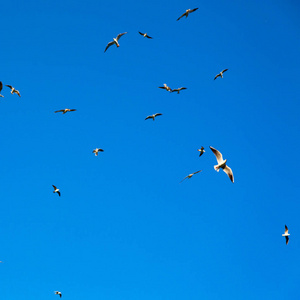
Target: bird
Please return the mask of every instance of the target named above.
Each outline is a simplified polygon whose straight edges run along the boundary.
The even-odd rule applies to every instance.
[[[154,122],[155,118],[155,117],[163,115],[160,113],[155,113],[157,114],[150,115],[145,118],[145,120],[152,118]]]
[[[183,90],[188,89],[185,87],[179,87],[181,88],[171,90],[171,92],[177,92],[178,95],[182,89]]]
[[[97,148],[93,150],[93,153],[95,153],[95,156],[98,156],[98,152],[103,152],[104,150],[100,148]]]
[[[11,94],[16,93],[20,98],[21,96],[18,90],[17,90],[13,87],[10,85],[5,85],[11,89]]]
[[[120,46],[118,42],[118,41],[121,37],[127,33],[128,32],[126,32],[118,34],[116,38],[113,38],[113,41],[109,42],[106,47],[104,51],[105,53],[107,49],[114,44],[118,47]]]
[[[60,299],[62,297],[62,293],[58,291],[53,292],[55,293],[55,294],[60,296]]]
[[[218,163],[218,165],[215,165],[214,168],[218,173],[220,168],[222,168],[225,173],[229,176],[230,180],[234,183],[234,179],[232,170],[231,169],[231,168],[226,165],[227,159],[225,160],[223,160],[222,154],[217,150],[214,148],[210,146],[210,148],[215,155]]]
[[[181,19],[181,18],[185,16],[188,17],[189,13],[191,13],[197,10],[199,8],[196,8],[192,9],[187,9],[186,12],[181,15],[177,20],[177,21]]]
[[[1,95],[1,93],[3,86],[3,84],[0,80],[0,97],[4,97],[5,96]]]
[[[163,87],[158,87],[158,88],[164,89],[170,92],[172,92],[172,89],[170,87],[169,88],[165,82]]]
[[[146,37],[150,39],[154,39],[147,34],[148,33],[142,33],[140,32],[138,33],[144,37]]]
[[[56,186],[52,185],[54,189],[53,193],[58,193],[59,196],[61,196],[61,194],[59,190]]]
[[[67,109],[58,110],[53,113],[63,112],[62,113],[64,114],[68,112],[75,111],[77,110],[75,109],[71,109],[65,108]]]
[[[182,180],[181,179],[180,183],[186,179],[186,178],[190,178],[189,179],[194,175],[202,171],[203,170],[198,170],[200,171],[197,171],[188,175]]]
[[[203,155],[205,151],[203,146],[199,149],[196,150],[200,152],[199,157]]]
[[[214,80],[219,77],[223,78],[223,73],[227,71],[229,69],[225,69],[223,70],[218,74],[215,76]]]
[[[285,224],[285,233],[281,235],[284,236],[285,236],[286,240],[286,245],[288,245],[289,240],[289,236],[290,234],[288,232],[288,228]]]

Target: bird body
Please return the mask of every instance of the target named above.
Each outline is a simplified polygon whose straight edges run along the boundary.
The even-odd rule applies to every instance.
[[[159,87],[158,88],[164,89],[170,92],[172,92],[172,89],[170,87],[169,88],[165,82],[164,85],[165,86]]]
[[[63,109],[61,110],[55,111],[55,113],[62,112],[62,114],[64,114],[68,112],[75,111],[77,110],[75,109],[71,109],[65,108],[67,109]]]
[[[61,195],[59,190],[56,186],[52,185],[54,189],[53,193],[58,193],[59,197]]]
[[[115,44],[118,48],[120,46],[118,42],[118,41],[121,37],[127,33],[128,32],[124,32],[124,33],[117,34],[119,35],[115,38],[113,38],[113,41],[109,42],[106,47],[104,51],[105,53],[106,51],[110,46],[111,46]]]
[[[223,70],[218,74],[215,76],[214,80],[219,77],[223,78],[223,73],[227,71],[229,69],[225,69]]]
[[[17,93],[16,94],[20,97],[21,97],[20,92],[10,85],[5,85],[11,89],[11,94]]]
[[[155,118],[155,117],[163,115],[160,113],[155,113],[157,114],[150,115],[145,118],[145,120],[152,118],[154,122]]]
[[[199,8],[194,8],[196,9],[187,9],[185,13],[180,16],[177,20],[177,21],[181,19],[182,17],[186,16],[186,18],[187,18],[189,14],[197,10]]]
[[[285,233],[281,235],[284,236],[286,239],[286,246],[288,244],[289,240],[290,233],[289,235],[288,230],[288,228],[285,224]]]
[[[95,153],[95,156],[98,156],[98,152],[103,152],[104,150],[100,148],[97,148],[93,150],[93,153]]]

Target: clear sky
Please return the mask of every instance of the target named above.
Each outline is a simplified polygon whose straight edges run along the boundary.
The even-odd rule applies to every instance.
[[[21,99],[4,86],[0,100],[1,152],[0,161],[0,262],[0,299],[17,300],[59,299],[54,291],[62,291],[62,299],[149,300],[300,299],[299,284],[300,273],[299,162],[295,157],[300,148],[299,133],[300,6],[298,1],[176,1],[48,1],[11,1],[1,3],[1,81],[17,88],[21,94]],[[209,146],[220,150],[235,175],[234,185],[223,171],[214,171],[216,160]],[[129,32],[119,40],[120,47],[112,46],[104,53],[107,44],[121,32]],[[178,95],[159,89],[166,82],[171,88],[188,87]],[[186,18],[176,21],[187,8],[200,8]],[[283,234],[285,224],[290,228],[290,243],[286,246]],[[155,121],[143,119],[153,113],[163,113]],[[53,112],[65,108],[77,109],[64,115]],[[226,67],[225,77],[214,80],[214,76]],[[198,170],[203,171],[179,184],[184,177]],[[91,152],[97,147],[105,150],[97,157]],[[61,197],[53,193],[52,184],[61,190]],[[146,32],[154,39],[143,38],[137,31]],[[203,145],[206,151],[200,158],[197,151]]]

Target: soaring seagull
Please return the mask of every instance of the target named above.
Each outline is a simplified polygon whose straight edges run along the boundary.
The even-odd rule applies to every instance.
[[[285,233],[281,235],[284,236],[285,236],[286,240],[286,246],[288,244],[289,240],[289,236],[290,234],[288,232],[288,228],[285,224]]]
[[[197,171],[188,175],[182,180],[181,179],[180,183],[186,179],[186,178],[190,178],[189,179],[194,175],[202,171],[203,170],[198,170],[200,171]]]
[[[177,92],[178,95],[182,89],[183,90],[188,89],[185,87],[181,87],[176,89],[171,90],[171,92]]]
[[[62,297],[62,293],[58,291],[53,292],[55,293],[55,294],[60,296],[60,299]]]
[[[5,96],[1,95],[1,93],[3,86],[3,84],[0,80],[0,97],[4,97]]]
[[[199,8],[196,8],[192,9],[187,9],[186,12],[181,15],[177,20],[177,21],[181,19],[181,18],[185,16],[188,17],[189,13],[191,13],[197,10]]]
[[[140,32],[138,33],[144,37],[146,37],[150,39],[154,39],[147,34],[148,33],[142,33]]]
[[[203,155],[205,151],[203,146],[199,149],[196,150],[200,152],[199,157]]]
[[[128,32],[126,32],[118,34],[116,38],[113,38],[113,41],[109,42],[106,47],[104,52],[106,52],[107,49],[114,44],[118,47],[120,46],[118,42],[118,41],[121,37],[127,33]]]
[[[219,77],[223,78],[223,73],[227,71],[229,69],[225,69],[223,70],[218,74],[215,76],[214,80]]]
[[[11,89],[11,94],[15,93],[20,97],[21,97],[20,92],[10,85],[5,85]]]
[[[52,185],[54,189],[53,193],[58,193],[59,196],[61,196],[60,192],[58,188],[56,186]]]
[[[215,165],[214,168],[218,173],[219,171],[219,169],[222,168],[224,172],[228,175],[231,181],[234,182],[233,172],[232,172],[231,168],[226,165],[227,159],[225,160],[223,160],[222,154],[217,150],[214,148],[210,146],[210,148],[215,155],[218,163],[218,165]]]
[[[100,148],[97,148],[93,150],[93,153],[95,153],[95,156],[98,156],[98,152],[103,152],[104,150]]]
[[[55,113],[62,112],[64,114],[68,112],[75,111],[77,110],[75,109],[71,109],[65,108],[67,109],[63,109],[61,110],[55,111]]]
[[[172,89],[170,87],[169,88],[165,82],[164,85],[165,86],[159,87],[157,88],[165,89],[167,91],[172,92]]]
[[[145,118],[145,120],[152,118],[154,122],[155,118],[155,117],[163,115],[160,113],[155,113],[157,114],[150,115]]]

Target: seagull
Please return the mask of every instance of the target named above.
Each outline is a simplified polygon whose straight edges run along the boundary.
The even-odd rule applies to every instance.
[[[171,90],[171,92],[177,92],[179,94],[181,90],[183,90],[188,89],[186,87],[182,87],[180,88]]]
[[[59,197],[61,195],[59,190],[56,186],[52,185],[54,189],[53,193],[58,193]]]
[[[62,297],[62,293],[58,291],[53,292],[57,295],[60,295],[58,296]]]
[[[202,145],[201,149],[198,149],[196,150],[200,152],[199,157],[204,154],[205,151],[203,146]]]
[[[186,176],[180,183],[186,179],[186,178],[190,178],[189,179],[194,175],[202,171],[203,170],[198,170],[200,171],[197,171]]]
[[[146,37],[150,39],[154,39],[148,35],[146,34],[148,33],[142,33],[140,32],[138,33],[144,37]]]
[[[167,90],[167,91],[172,92],[172,89],[171,88],[167,86],[167,83],[166,85],[165,82],[163,87],[157,87],[159,88]]]
[[[194,8],[196,9],[187,9],[185,13],[180,16],[177,20],[177,21],[181,19],[181,18],[185,16],[188,17],[189,13],[191,13],[197,10],[199,8]]]
[[[75,111],[77,110],[75,109],[71,109],[65,108],[67,109],[63,109],[61,110],[55,111],[55,113],[62,112],[64,114],[68,112]]]
[[[0,97],[4,97],[5,96],[1,95],[1,93],[3,86],[2,82],[0,80]]]
[[[289,236],[290,234],[288,232],[288,228],[285,224],[285,233],[281,235],[284,236],[285,236],[286,240],[286,246],[288,244],[289,240]]]
[[[95,153],[95,156],[98,156],[98,152],[103,152],[104,150],[100,148],[95,148],[97,149],[93,150],[93,153]]]
[[[222,168],[225,173],[229,176],[230,180],[234,183],[234,179],[232,170],[231,169],[231,168],[226,165],[227,159],[225,160],[223,160],[222,154],[217,150],[214,148],[210,146],[210,148],[215,155],[218,163],[218,165],[215,165],[214,168],[218,173],[220,168]]]
[[[145,118],[145,120],[152,118],[154,122],[155,118],[155,117],[163,115],[160,113],[155,113],[157,114],[150,115]]]
[[[113,38],[113,41],[109,42],[106,47],[104,52],[106,52],[107,49],[114,44],[118,47],[120,46],[118,42],[118,41],[121,37],[127,33],[128,32],[124,32],[124,33],[117,34],[119,35],[115,38]]]
[[[218,74],[215,76],[214,80],[219,77],[223,78],[223,73],[227,71],[229,69],[225,69],[223,70]]]
[[[10,85],[5,85],[11,89],[11,94],[16,93],[20,98],[21,96],[18,90],[17,90],[13,87]]]

